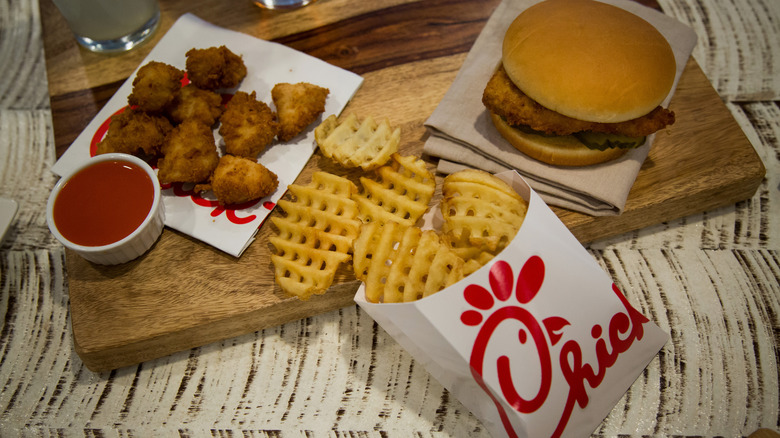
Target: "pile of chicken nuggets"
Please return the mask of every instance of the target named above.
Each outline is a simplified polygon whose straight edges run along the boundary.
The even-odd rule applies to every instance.
[[[211,191],[222,206],[240,204],[271,195],[278,187],[278,176],[258,162],[258,155],[275,141],[288,142],[298,135],[324,112],[329,89],[308,83],[277,83],[271,93],[275,111],[256,97],[256,92],[232,91],[239,86],[247,74],[247,68],[241,57],[224,46],[201,49],[194,48],[186,52],[186,72],[162,62],[150,61],[138,70],[124,111],[112,117],[106,135],[97,147],[97,154],[117,152],[138,156],[158,168],[158,178],[162,184],[177,183],[193,183],[196,192]],[[218,146],[213,132],[216,126],[225,144]]]

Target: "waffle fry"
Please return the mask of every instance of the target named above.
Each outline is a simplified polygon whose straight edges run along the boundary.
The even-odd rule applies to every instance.
[[[387,163],[393,153],[397,152],[400,141],[400,128],[392,129],[386,119],[378,124],[370,116],[359,122],[355,114],[351,114],[340,123],[335,115],[331,115],[322,122],[315,130],[315,138],[320,148],[325,155],[344,166],[350,168],[359,167],[366,171],[375,169]]]
[[[356,277],[365,283],[367,299],[372,302],[383,302],[387,303],[410,302],[429,296],[455,283],[464,277],[463,260],[450,250],[435,231],[429,230],[424,231],[417,227],[408,227],[391,221],[384,223],[374,222],[362,224],[359,237],[353,243],[353,265]]]
[[[435,189],[435,180],[433,176],[427,169],[424,161],[415,156],[402,156],[398,154],[393,154],[391,163],[376,170],[379,182],[362,176],[360,180],[363,190],[353,198],[357,202],[360,213],[360,219],[364,222],[376,221],[380,222],[395,221],[408,226],[415,225],[417,221],[427,210]]]
[[[285,217],[271,217],[272,221],[278,230],[278,235],[269,238],[277,253],[271,256],[275,269],[275,280],[285,292],[304,300],[309,298],[314,294],[323,294],[331,285],[339,265],[349,261],[353,241],[358,235],[360,222],[357,218],[357,205],[349,198],[358,190],[350,180],[324,172],[315,172],[312,177],[312,181],[308,186],[290,185],[288,189],[296,201],[279,200],[278,205],[287,213]]]
[[[502,250],[514,237],[521,225],[527,211],[527,202],[508,185],[496,177],[484,171],[470,169],[451,174],[445,178],[442,188],[443,197],[440,206],[444,221],[442,229],[446,240],[456,253],[467,262],[466,272],[470,273],[482,266]]]

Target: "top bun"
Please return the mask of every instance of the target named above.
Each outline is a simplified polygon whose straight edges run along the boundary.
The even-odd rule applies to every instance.
[[[503,44],[503,65],[510,78],[523,92],[546,108],[579,120],[604,123],[615,123],[633,119],[645,115],[655,108],[665,99],[672,87],[676,70],[674,54],[668,42],[655,27],[637,16],[617,7],[591,0],[546,0],[527,9],[516,18],[507,30]]]

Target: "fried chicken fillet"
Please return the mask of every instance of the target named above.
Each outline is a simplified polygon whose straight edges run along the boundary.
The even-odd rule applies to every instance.
[[[674,123],[674,113],[659,106],[646,115],[635,119],[617,123],[606,123],[590,122],[574,119],[548,109],[542,106],[523,93],[510,79],[502,66],[498,68],[487,84],[483,94],[482,102],[490,111],[504,118],[509,125],[518,126],[526,126],[536,131],[557,135],[567,135],[582,131],[588,131],[637,137],[647,136]]]
[[[256,95],[254,91],[250,94],[239,90],[229,101],[221,118],[220,134],[224,138],[226,153],[233,155],[247,157],[254,159],[261,152],[274,140],[278,130],[278,124],[276,115],[266,103],[256,100]]]
[[[168,134],[161,148],[162,157],[158,161],[158,178],[161,183],[186,182],[197,183],[207,181],[219,163],[219,156],[217,151],[213,132],[210,126],[195,120],[185,120]]]
[[[223,155],[220,159],[217,167],[212,174],[209,184],[197,185],[194,190],[199,191],[212,190],[219,203],[223,205],[241,204],[270,195],[277,189],[278,185],[277,175],[258,162],[247,158],[228,155]]]
[[[173,99],[175,94],[181,87],[181,81],[184,76],[184,72],[170,65],[161,62],[151,61],[139,69],[132,83],[132,91],[128,98],[128,102],[131,106],[135,106],[138,110],[148,112],[161,112]]]
[[[300,133],[320,116],[325,110],[325,102],[329,93],[329,89],[308,83],[303,82],[295,84],[279,83],[272,88],[272,99],[276,108],[279,124],[278,138],[282,141],[289,141]]]
[[[186,71],[191,82],[200,88],[210,90],[236,87],[247,74],[247,69],[241,57],[231,51],[223,45],[223,46],[200,49],[193,48],[186,52]]]
[[[114,152],[123,153],[134,155],[151,163],[156,162],[166,135],[171,131],[173,127],[167,118],[131,109],[126,109],[122,113],[112,116],[107,133],[97,147],[97,154],[102,154]]]

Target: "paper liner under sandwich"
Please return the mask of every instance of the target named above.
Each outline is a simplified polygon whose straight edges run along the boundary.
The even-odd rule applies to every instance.
[[[184,71],[187,51],[193,48],[205,48],[224,45],[242,58],[247,67],[247,75],[236,90],[218,90],[222,92],[255,91],[257,98],[272,107],[271,90],[276,83],[308,82],[330,89],[323,116],[340,113],[363,82],[360,76],[283,45],[213,25],[191,14],[184,14],[177,20],[140,64],[138,69],[152,60],[167,63]],[[259,227],[285,192],[288,185],[293,183],[315,150],[314,129],[319,122],[319,118],[298,136],[288,142],[275,141],[262,152],[257,160],[278,176],[278,189],[269,196],[242,204],[225,207],[220,206],[211,193],[200,194],[193,191],[194,184],[174,184],[164,187],[163,196],[166,218],[165,225],[206,243],[234,256],[240,256],[252,241]],[[94,154],[95,146],[105,133],[110,117],[127,106],[127,97],[131,92],[136,69],[86,127],[52,168],[53,173],[62,175]],[[220,154],[224,146],[216,127],[214,132]]]
[[[573,167],[552,166],[530,158],[517,150],[498,133],[481,101],[485,86],[501,60],[501,47],[506,30],[517,15],[540,0],[504,0],[498,5],[475,42],[451,86],[440,103],[425,123],[432,133],[424,145],[424,154],[440,158],[437,170],[442,173],[452,173],[468,166],[494,173],[517,169],[549,204],[596,216],[616,215],[622,212],[630,190],[656,136],[649,135],[644,145],[629,151],[619,159],[593,166]],[[674,85],[662,105],[667,107],[698,38],[690,27],[662,13],[628,0],[605,0],[605,2],[617,6],[643,18],[658,29],[670,44],[674,52],[677,68]]]
[[[504,251],[476,272],[457,283],[433,295],[411,303],[391,304],[367,302],[362,285],[355,297],[356,303],[370,315],[444,386],[478,417],[493,436],[541,437],[550,436],[587,436],[597,427],[670,337],[632,306],[625,296],[538,195],[515,171],[497,175],[513,186],[529,203],[527,215],[517,235]]]

